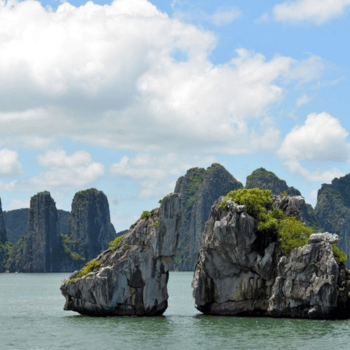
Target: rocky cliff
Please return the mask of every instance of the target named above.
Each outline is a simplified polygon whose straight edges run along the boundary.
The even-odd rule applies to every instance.
[[[320,190],[318,191],[317,202],[315,209],[315,214],[317,219],[326,231],[333,232],[339,235],[340,239],[338,246],[350,257],[350,174],[343,177],[334,179],[331,184],[323,184]],[[347,263],[348,269],[350,266],[350,260]]]
[[[182,219],[178,249],[175,258],[174,269],[181,271],[193,271],[197,258],[201,242],[201,238],[204,227],[209,215],[211,206],[220,196],[224,195],[230,191],[244,186],[239,182],[222,166],[216,163],[206,169],[202,168],[193,168],[188,170],[185,176],[180,177],[177,181],[174,192],[181,194],[182,202]]]
[[[318,318],[350,318],[349,297],[350,285],[349,274],[343,265],[340,279],[338,266],[334,260],[331,243],[337,242],[337,236],[326,234],[311,234],[308,245],[292,250],[289,258],[283,257],[279,247],[279,236],[257,229],[257,221],[247,213],[246,205],[238,205],[230,200],[226,200],[226,208],[219,206],[225,200],[222,196],[213,206],[203,234],[202,243],[192,285],[196,308],[206,314],[223,315],[293,317]],[[273,200],[273,207],[283,210],[286,215],[300,216],[300,210],[304,203],[303,197],[275,196]]]
[[[155,209],[140,218],[130,229],[114,248],[105,251],[94,260],[87,264],[85,268],[72,274],[69,279],[62,284],[61,290],[66,299],[64,309],[76,311],[82,314],[103,316],[124,315],[154,316],[162,314],[167,307],[167,286],[169,270],[171,269],[178,242],[181,210],[180,198],[178,194],[171,194],[163,198],[160,209]]]
[[[64,255],[58,223],[58,218],[56,206],[54,201],[51,197],[49,192],[45,191],[39,193],[31,198],[30,205],[27,228],[25,233],[12,249],[10,263],[10,272],[60,272],[61,262]]]
[[[68,221],[68,234],[63,236],[63,242],[64,248],[67,254],[66,258],[62,262],[62,267],[63,271],[73,271],[82,267],[86,261],[91,260],[103,251],[108,248],[108,243],[116,237],[116,233],[110,219],[110,214],[108,200],[105,194],[97,189],[92,188],[83,191],[77,192],[73,199],[71,212]]]
[[[0,200],[0,272],[4,272],[5,270],[5,268],[2,263],[6,253],[5,248],[2,246],[6,243],[7,239],[5,224],[2,210],[1,199]]]
[[[246,188],[248,189],[257,188],[266,190],[270,190],[272,194],[277,195],[286,192],[290,196],[299,196],[301,195],[300,191],[292,186],[289,187],[286,182],[278,177],[272,172],[268,171],[264,168],[260,168],[252,172],[252,174],[247,177],[246,182]],[[309,203],[305,203],[301,210],[301,220],[314,229],[314,231],[322,231],[323,229],[317,218],[313,208]]]
[[[3,212],[5,223],[7,235],[7,239],[13,244],[15,244],[21,236],[25,235],[28,222],[29,208],[25,208],[21,209],[17,209]],[[57,211],[59,224],[60,234],[68,234],[68,219],[70,212],[58,209]]]

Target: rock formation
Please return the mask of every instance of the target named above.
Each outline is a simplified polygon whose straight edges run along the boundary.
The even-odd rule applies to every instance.
[[[175,259],[174,269],[181,271],[193,271],[197,258],[201,242],[201,238],[204,227],[209,215],[211,206],[220,196],[225,195],[232,190],[238,189],[244,186],[239,182],[222,166],[216,163],[206,169],[202,168],[193,168],[188,170],[185,176],[180,177],[177,181],[174,192],[181,194],[182,202],[182,222],[180,232],[179,244]]]
[[[350,174],[343,177],[334,179],[331,184],[323,184],[320,190],[318,191],[317,202],[315,209],[315,214],[318,220],[324,229],[329,232],[333,232],[339,235],[340,239],[338,245],[340,249],[344,251],[347,256],[350,256],[350,195],[349,197],[350,189]],[[350,266],[350,260],[348,260],[347,265],[348,269]]]
[[[103,316],[124,315],[154,316],[162,314],[167,307],[167,289],[168,275],[172,265],[177,246],[179,235],[181,204],[179,194],[170,194],[163,199],[160,208],[152,210],[148,215],[143,215],[130,229],[115,248],[107,250],[87,265],[87,275],[80,277],[78,270],[70,276],[70,280],[65,281],[61,288],[62,293],[66,299],[64,309],[76,311],[82,314]]]
[[[28,222],[29,208],[24,208],[22,209],[18,209],[6,211],[3,212],[5,223],[7,235],[7,239],[13,244],[15,244],[21,236],[25,235]],[[60,234],[68,234],[68,218],[70,213],[67,211],[58,209],[57,211],[59,224]]]
[[[2,210],[1,199],[0,200],[0,272],[4,272],[5,270],[5,268],[2,263],[5,255],[5,252],[3,248],[2,249],[2,245],[6,243],[7,239],[5,224]]]
[[[308,244],[302,247],[294,249],[288,258],[284,256],[280,260],[277,268],[278,274],[273,287],[268,309],[269,313],[273,316],[278,317],[321,318],[331,318],[337,314],[338,291],[337,281],[338,283],[339,269],[333,255],[331,244],[337,243],[339,239],[338,235],[326,233],[319,233],[310,236]]]
[[[108,200],[105,194],[97,189],[92,188],[83,191],[77,192],[73,199],[71,212],[68,221],[68,234],[63,237],[63,242],[65,250],[68,254],[62,263],[62,267],[63,271],[73,271],[80,268],[88,261],[92,259],[108,248],[108,243],[116,237],[115,229],[110,220],[110,216]]]
[[[227,199],[227,209],[219,208],[223,196],[214,203],[204,231],[198,261],[196,265],[192,284],[196,308],[206,314],[221,315],[235,315],[322,318],[350,317],[349,296],[350,287],[349,272],[342,266],[342,277],[338,279],[338,266],[334,260],[331,243],[337,241],[337,236],[325,233],[311,235],[308,244],[301,248],[294,249],[287,259],[276,249],[278,237],[257,230],[254,218],[247,214],[245,205],[238,205]],[[285,214],[299,217],[304,201],[302,197],[290,197],[274,196],[272,205],[283,210]]]
[[[49,192],[45,191],[39,193],[31,198],[29,214],[28,219],[28,223],[25,236],[22,237],[12,249],[11,256],[10,272],[60,272],[60,263],[64,253],[61,241],[61,236],[59,231],[57,211],[55,203],[51,197]]]
[[[271,190],[271,194],[278,195],[286,191],[289,196],[300,196],[301,192],[292,186],[289,187],[286,182],[278,177],[272,172],[268,171],[263,168],[259,168],[246,178],[246,188],[249,189],[253,188],[257,188],[265,190]],[[315,214],[314,210],[310,204],[305,203],[301,210],[301,220],[311,227],[316,231],[321,231],[323,230],[321,225],[318,221]]]

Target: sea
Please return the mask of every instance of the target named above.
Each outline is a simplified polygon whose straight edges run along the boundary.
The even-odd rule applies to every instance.
[[[57,350],[61,349],[84,350],[135,349],[206,350],[239,349],[243,350],[254,349],[262,350],[267,349],[302,349],[333,350],[350,349],[350,321],[310,320],[205,316],[195,309],[191,285],[193,272],[171,272],[168,285],[169,305],[163,316],[159,317],[94,317],[82,316],[77,313],[63,310],[65,300],[60,291],[61,281],[69,276],[69,273],[40,274],[0,273],[0,350]]]

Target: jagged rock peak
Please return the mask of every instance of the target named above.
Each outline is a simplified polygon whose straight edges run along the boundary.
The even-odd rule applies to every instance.
[[[108,248],[108,243],[115,238],[115,231],[110,219],[110,214],[107,196],[102,191],[93,188],[77,192],[74,197],[72,203],[71,212],[68,221],[68,245],[69,250],[75,252],[87,261],[92,259],[104,250]],[[74,268],[81,266],[81,262],[78,258],[75,262]]]
[[[161,315],[166,309],[168,296],[167,289],[168,275],[172,265],[178,241],[181,210],[181,203],[179,194],[169,194],[162,200],[161,207],[153,210],[147,215],[143,215],[136,223],[131,226],[129,231],[114,248],[105,251],[90,263],[91,271],[81,278],[77,271],[70,276],[70,280],[64,282],[60,288],[66,299],[64,309],[76,311],[82,314],[107,316],[128,315],[151,316]]]
[[[30,198],[30,208],[28,218],[28,223],[25,235],[21,237],[17,244],[13,248],[11,254],[11,260],[10,271],[27,272],[56,272],[60,271],[60,260],[63,253],[59,231],[56,205],[48,191],[43,191]]]
[[[272,194],[279,195],[285,191],[291,196],[300,196],[301,192],[293,187],[288,187],[285,181],[277,177],[274,173],[267,170],[261,167],[261,168],[255,170],[252,174],[247,177],[246,182],[246,189],[255,188],[270,190]]]
[[[178,250],[176,254],[174,268],[178,270],[193,271],[195,265],[201,242],[201,236],[206,222],[209,216],[211,206],[219,197],[225,195],[229,192],[244,186],[238,181],[220,164],[215,163],[206,169],[202,168],[192,168],[188,170],[185,176],[182,176],[177,180],[174,192],[181,194],[182,202],[182,219]]]
[[[289,257],[282,257],[278,265],[278,275],[274,284],[268,310],[272,316],[279,317],[320,318],[320,319],[337,317],[339,313],[343,313],[344,310],[337,310],[338,296],[338,285],[339,268],[334,258],[331,244],[339,241],[337,235],[326,233],[318,233],[310,236],[309,243],[302,247],[294,249],[291,253]]]

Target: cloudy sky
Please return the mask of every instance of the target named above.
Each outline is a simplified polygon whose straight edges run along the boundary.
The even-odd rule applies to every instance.
[[[349,173],[350,152],[348,107],[350,86],[350,71],[348,38],[350,31],[350,0],[250,0],[190,0],[124,0],[87,2],[80,0],[63,2],[55,0],[0,1],[0,189],[3,211],[29,206],[30,197],[43,190],[49,190],[59,209],[69,210],[75,192],[93,187],[105,192],[109,199],[112,221],[118,231],[129,227],[143,211],[157,207],[159,199],[174,189],[176,179],[193,166],[209,167],[213,162],[220,162],[244,185],[247,176],[258,167],[264,167],[300,190],[308,202],[315,206],[317,191],[323,183],[330,183],[332,179]]]

